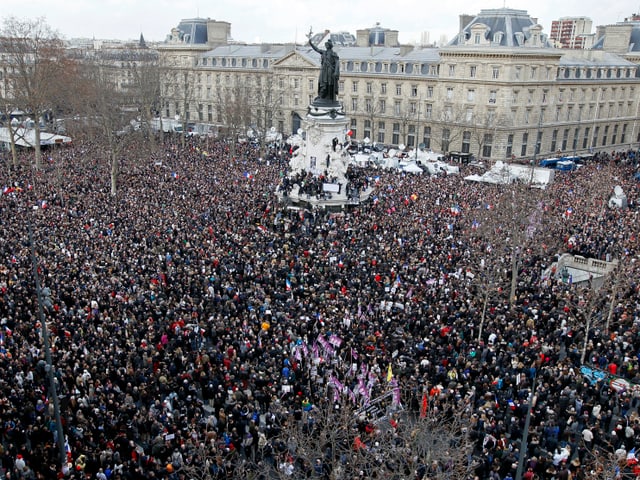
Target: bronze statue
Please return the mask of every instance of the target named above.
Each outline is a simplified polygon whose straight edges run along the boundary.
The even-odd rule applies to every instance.
[[[333,51],[333,43],[330,39],[325,42],[326,50],[322,50],[312,43],[311,38],[311,30],[308,35],[309,41],[309,45],[316,51],[321,54],[321,68],[318,83],[318,96],[315,102],[319,99],[324,103],[336,103],[336,99],[338,91],[339,71],[339,56]]]

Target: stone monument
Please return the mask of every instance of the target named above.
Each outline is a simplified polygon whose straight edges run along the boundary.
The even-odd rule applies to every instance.
[[[351,159],[343,145],[347,139],[346,135],[348,122],[343,106],[337,99],[340,71],[339,57],[333,49],[333,44],[330,39],[325,42],[325,49],[320,49],[311,41],[312,31],[308,33],[309,45],[321,55],[321,65],[318,81],[318,95],[308,107],[306,116],[302,122],[302,131],[290,141],[298,147],[291,158],[289,178],[294,179],[311,175],[317,181],[321,178],[322,190],[319,195],[309,195],[308,190],[303,192],[299,185],[293,186],[288,197],[290,201],[308,203],[312,205],[343,205],[349,203],[358,203],[366,192],[359,192],[357,199],[348,188],[347,170]]]

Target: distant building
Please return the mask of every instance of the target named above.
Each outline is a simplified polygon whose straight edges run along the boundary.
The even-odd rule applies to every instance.
[[[524,10],[500,8],[482,10],[476,16],[461,15],[459,31],[447,45],[437,48],[423,48],[397,43],[397,31],[377,26],[357,31],[357,46],[341,45],[334,47],[340,58],[339,100],[345,106],[353,139],[411,147],[421,144],[436,151],[470,154],[495,161],[516,159],[522,161],[568,154],[627,148],[640,143],[640,84],[638,72],[640,57],[634,50],[640,47],[640,22],[609,26],[597,49],[556,49],[540,24]],[[287,135],[298,130],[316,93],[320,56],[306,44],[220,44],[212,48],[208,39],[197,45],[189,45],[173,36],[171,41],[158,47],[163,74],[162,115],[171,119],[178,115],[192,122],[210,123],[240,133],[248,128],[264,132],[274,129]],[[314,36],[314,44],[334,36],[327,30]]]
[[[587,17],[563,17],[559,19],[552,21],[551,30],[549,38],[553,43],[556,48],[581,49],[591,47],[589,40],[592,36],[592,20]]]

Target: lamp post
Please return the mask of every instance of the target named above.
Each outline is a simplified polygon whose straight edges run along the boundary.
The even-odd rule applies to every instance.
[[[535,168],[537,163],[537,156],[539,152],[541,146],[542,136],[541,134],[542,130],[541,125],[542,127],[542,122],[545,109],[541,107],[540,111],[537,132],[534,147],[534,153],[532,162],[531,167],[531,173],[529,181],[529,185],[531,185],[533,181],[534,173]]]
[[[33,274],[37,294],[38,312],[38,318],[41,325],[43,342],[45,354],[45,369],[49,382],[49,396],[53,399],[54,416],[56,427],[56,433],[60,465],[62,470],[66,465],[65,439],[60,414],[60,410],[59,401],[53,367],[51,353],[50,344],[46,320],[44,313],[44,299],[45,293],[41,287],[34,242],[32,226],[30,221],[27,222]]]

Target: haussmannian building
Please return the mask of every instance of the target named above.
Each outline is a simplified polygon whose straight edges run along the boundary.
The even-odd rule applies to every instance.
[[[458,152],[492,160],[529,160],[542,157],[624,149],[638,146],[640,141],[639,106],[640,22],[635,19],[602,27],[592,49],[554,49],[539,23],[523,10],[501,8],[483,10],[476,16],[461,16],[460,32],[445,47],[431,48],[399,45],[398,32],[377,26],[350,34],[324,31],[311,38],[322,48],[326,39],[331,37],[340,58],[340,99],[347,113],[353,140],[391,145],[420,146],[441,152]],[[320,57],[308,44],[241,44],[231,41],[230,23],[206,19],[184,19],[158,47],[162,78],[162,116],[215,125],[222,135],[238,135],[250,128],[256,131],[276,130],[288,135],[298,130],[316,93]]]

